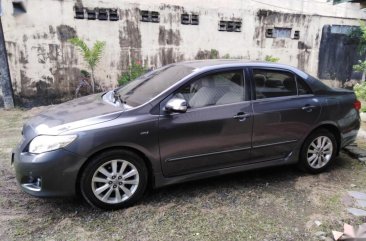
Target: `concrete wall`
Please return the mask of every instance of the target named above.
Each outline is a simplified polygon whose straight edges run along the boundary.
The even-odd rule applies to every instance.
[[[13,7],[11,1],[3,1],[4,18],[2,16],[7,51],[14,90],[19,100],[33,104],[56,103],[72,96],[78,83],[81,69],[87,69],[82,57],[72,45],[67,42],[68,38],[76,36],[82,38],[91,46],[95,40],[105,41],[107,45],[101,61],[96,71],[96,78],[105,89],[116,86],[118,77],[126,70],[132,59],[138,60],[148,67],[156,67],[177,61],[207,58],[211,49],[217,49],[220,57],[226,56],[254,60],[263,60],[267,54],[280,58],[280,62],[298,67],[314,75],[318,73],[319,46],[324,25],[358,25],[358,19],[366,16],[357,3],[333,5],[325,0],[311,0],[302,2],[297,0],[232,0],[228,1],[154,0],[127,1],[123,0],[90,0],[86,1],[58,0],[27,0],[27,13],[16,16],[12,15]],[[74,18],[74,4],[80,4],[89,8],[118,8],[120,21],[80,20]],[[268,27],[288,27],[300,31],[300,40],[288,38],[266,38],[265,32]],[[232,19],[242,19],[242,32],[218,32],[218,21]],[[160,13],[160,23],[140,22],[140,10],[156,11]],[[200,25],[184,25],[180,23],[181,14],[186,12],[199,14]]]

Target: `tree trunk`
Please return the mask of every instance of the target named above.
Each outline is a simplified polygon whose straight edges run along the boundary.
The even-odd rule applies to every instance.
[[[92,67],[91,72],[92,72],[91,75],[92,79],[91,80],[92,92],[95,93],[95,81],[94,74],[94,70]]]

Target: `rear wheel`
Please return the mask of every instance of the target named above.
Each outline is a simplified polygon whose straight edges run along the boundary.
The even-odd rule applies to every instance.
[[[147,169],[141,157],[132,152],[123,150],[112,150],[103,153],[90,160],[90,162],[84,170],[81,177],[80,184],[81,192],[83,196],[91,205],[105,209],[114,209],[123,208],[131,205],[138,201],[143,195],[146,189],[147,183]]]
[[[302,169],[310,173],[319,173],[323,171],[329,167],[333,161],[337,151],[337,143],[335,138],[332,133],[325,129],[319,129],[310,135],[305,141],[301,150],[299,164]]]

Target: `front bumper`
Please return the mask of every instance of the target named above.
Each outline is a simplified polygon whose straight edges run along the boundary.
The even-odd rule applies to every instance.
[[[64,149],[62,149],[39,154],[21,153],[18,148],[12,153],[12,159],[11,161],[14,166],[16,175],[16,179],[22,190],[34,196],[43,197],[72,196],[76,194],[76,186],[77,176],[80,169],[85,160],[86,159]]]

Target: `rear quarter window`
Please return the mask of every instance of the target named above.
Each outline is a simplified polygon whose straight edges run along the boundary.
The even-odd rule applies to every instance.
[[[312,94],[311,88],[308,85],[301,77],[297,76],[296,78],[298,91],[298,95],[301,95]]]

